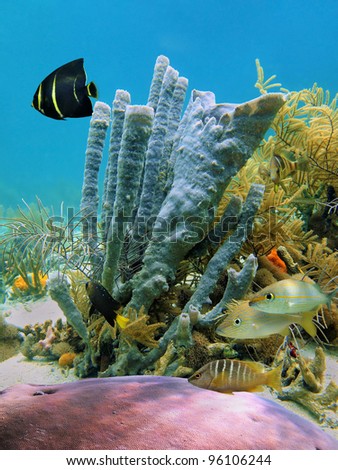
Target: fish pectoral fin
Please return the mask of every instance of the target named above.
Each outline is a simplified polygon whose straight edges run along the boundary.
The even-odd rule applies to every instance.
[[[89,316],[91,316],[96,313],[96,309],[94,305],[91,305],[89,312]]]
[[[126,327],[130,321],[129,319],[123,316],[118,314],[116,317],[116,321],[119,327],[122,329],[126,328]]]
[[[214,388],[218,389],[219,388],[223,388],[225,387],[225,383],[224,378],[221,374],[219,374],[211,381],[210,385],[210,389],[214,389]]]
[[[87,92],[89,96],[94,98],[98,98],[98,91],[96,86],[94,82],[90,82],[89,84],[88,82],[86,89],[87,87]]]

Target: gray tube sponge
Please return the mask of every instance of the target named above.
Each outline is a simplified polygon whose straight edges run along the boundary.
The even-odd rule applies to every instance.
[[[228,282],[222,298],[219,303],[212,308],[209,312],[200,318],[199,324],[205,326],[209,326],[213,324],[216,319],[223,313],[226,306],[231,300],[239,300],[243,298],[251,285],[256,273],[258,265],[257,258],[251,253],[246,260],[242,269],[238,272],[231,268],[228,271]],[[189,311],[192,307],[190,304]]]
[[[113,284],[117,273],[117,269],[125,234],[132,221],[132,214],[140,183],[145,155],[149,137],[151,133],[154,113],[153,108],[146,106],[127,106],[122,141],[118,159],[117,178],[117,184],[113,215],[113,219],[111,223],[111,229],[108,235],[102,281],[103,285],[111,292],[113,288]]]
[[[155,64],[153,76],[149,94],[147,105],[151,107],[156,111],[162,86],[163,78],[165,74],[167,68],[169,64],[169,60],[166,56],[160,55],[157,59]]]
[[[203,240],[190,250],[189,257],[197,258],[205,255],[210,249],[215,250],[226,236],[237,226],[242,209],[242,198],[233,195],[229,202],[226,206],[218,222],[217,221],[214,226]]]
[[[192,331],[191,333],[192,328],[189,314],[182,312],[179,317],[177,327],[176,333],[174,338],[174,342],[176,347],[188,347],[193,344]]]
[[[80,208],[83,219],[83,238],[94,250],[97,243],[97,222],[99,198],[98,179],[99,168],[101,163],[106,134],[110,121],[110,107],[105,103],[97,101],[94,106],[93,114],[91,119],[87,143],[84,177],[84,181],[82,191],[82,196]]]
[[[213,291],[219,278],[230,262],[239,252],[243,243],[251,233],[254,217],[262,201],[264,194],[264,185],[253,184],[250,189],[241,213],[239,217],[237,227],[235,231],[219,248],[209,262],[204,273],[199,282],[195,291],[189,301],[184,307],[184,311],[188,311],[191,304],[197,309],[201,309],[202,305],[206,303],[211,303],[209,296]]]
[[[268,129],[276,113],[285,101],[284,95],[279,93],[268,94],[240,105],[215,104],[213,93],[194,92],[192,101],[187,109],[188,115],[183,117],[184,125],[181,129],[182,134],[176,152],[173,182],[170,190],[163,203],[154,226],[152,238],[144,257],[142,270],[133,277],[133,294],[129,306],[138,310],[143,306],[147,310],[155,299],[170,288],[168,283],[175,279],[175,272],[179,263],[191,248],[203,239],[210,230],[220,199],[231,179],[247,161]]]
[[[70,286],[66,276],[60,276],[60,273],[54,273],[49,274],[48,284],[47,285],[49,293],[52,299],[57,302],[67,319],[67,321],[74,329],[84,341],[89,346],[89,341],[87,329],[80,312],[77,308],[72,299],[70,295]]]
[[[188,80],[184,77],[178,77],[171,103],[168,119],[164,145],[160,158],[159,165],[158,179],[155,186],[153,202],[152,216],[157,215],[159,211],[166,194],[166,187],[168,178],[168,174],[172,169],[170,163],[170,156],[172,152],[175,135],[179,126],[182,111],[188,85]]]
[[[126,109],[130,102],[130,95],[127,91],[121,90],[117,90],[115,94],[115,98],[113,102],[112,113],[112,122],[110,134],[110,141],[108,157],[108,162],[106,170],[104,186],[104,190],[101,219],[102,218],[104,236],[104,240],[106,240],[110,224],[113,214],[113,208],[115,200],[117,183],[117,164],[121,143]]]
[[[148,230],[152,228],[152,224],[150,218],[153,212],[154,197],[156,186],[159,176],[161,156],[163,152],[166,136],[171,103],[178,77],[178,72],[168,65],[164,76],[154,119],[153,127],[148,146],[145,163],[141,195],[136,219],[137,231],[141,240]]]

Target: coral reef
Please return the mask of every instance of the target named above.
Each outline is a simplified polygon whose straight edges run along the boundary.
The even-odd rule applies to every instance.
[[[147,323],[149,319],[149,315],[144,315],[142,309],[140,310],[139,316],[130,323],[127,326],[122,332],[122,335],[127,338],[134,340],[147,347],[153,348],[158,347],[158,343],[154,337],[159,328],[167,327],[165,323],[161,322],[149,325]],[[136,311],[134,311],[134,317],[136,317]],[[131,315],[129,312],[129,318]]]
[[[76,333],[75,329],[68,324],[64,323],[60,318],[54,324],[49,319],[42,324],[38,323],[31,325],[27,325],[20,331],[22,344],[19,351],[29,360],[40,360],[53,361],[57,360],[64,354],[75,354],[80,358],[83,354],[86,346],[80,336]]]
[[[254,101],[236,107],[216,105],[212,94],[194,94],[182,121],[187,123],[182,130],[182,134],[174,168],[174,176],[171,188],[157,216],[153,229],[153,236],[146,250],[141,271],[135,275],[132,284],[132,297],[129,305],[138,310],[143,304],[147,310],[156,298],[169,289],[169,282],[174,280],[178,264],[184,257],[210,230],[220,198],[231,178],[245,162],[258,144],[262,136],[267,129],[274,114],[283,103],[283,95],[275,95],[267,102]],[[243,132],[247,132],[253,139],[239,140]]]
[[[62,236],[61,229],[50,224],[50,220],[48,212],[37,197],[37,204],[29,205],[23,200],[27,213],[19,207],[16,215],[3,224],[8,229],[2,235],[0,243],[2,264],[1,267],[1,276],[8,287],[7,292],[10,298],[27,300],[31,298],[35,299],[46,294],[47,271],[49,262],[47,260],[49,254],[58,243],[62,241]]]
[[[193,91],[187,109],[181,117],[188,81],[171,67],[167,58],[160,56],[156,63],[147,106],[131,105],[129,92],[117,90],[113,104],[108,163],[105,174],[101,215],[99,211],[99,189],[98,176],[105,138],[109,127],[110,109],[105,103],[97,102],[91,119],[87,145],[80,222],[69,221],[61,227],[41,216],[40,229],[47,228],[53,235],[48,245],[49,259],[60,264],[58,273],[49,272],[48,288],[50,296],[57,301],[67,317],[67,321],[85,342],[84,361],[89,359],[101,371],[106,363],[105,375],[144,373],[162,357],[171,343],[178,351],[182,361],[174,360],[183,374],[186,359],[181,350],[187,351],[194,346],[193,330],[197,328],[212,328],[215,318],[228,299],[245,294],[256,271],[255,258],[248,257],[239,274],[231,266],[225,296],[218,305],[218,311],[205,316],[200,313],[203,306],[211,302],[210,297],[253,229],[253,220],[263,198],[264,185],[253,184],[242,205],[242,197],[235,197],[220,209],[222,196],[236,174],[251,157],[285,100],[283,93],[270,94],[239,105],[217,104],[211,92]],[[107,327],[102,319],[88,317],[88,305],[84,298],[83,281],[75,272],[79,270],[90,278],[101,282],[124,307],[123,316],[134,317],[123,333]],[[201,275],[197,278],[193,296],[186,288],[188,276],[195,271],[195,264],[188,261],[198,258],[202,252],[207,253],[205,265],[201,264]],[[175,290],[181,294],[163,312],[164,298],[170,299]],[[22,230],[14,224],[14,232]],[[176,373],[175,366],[171,365],[172,374]],[[28,229],[30,240],[35,239]]]
[[[336,101],[316,85],[310,89],[291,93],[274,82],[274,76],[266,80],[261,65],[257,63],[259,97],[242,104],[218,104],[213,93],[193,90],[187,106],[183,111],[188,81],[170,66],[168,58],[161,56],[157,59],[146,105],[133,105],[128,91],[117,89],[111,110],[106,103],[96,102],[89,129],[79,214],[71,214],[68,220],[52,218],[38,199],[36,208],[28,207],[5,225],[8,229],[1,244],[4,255],[5,285],[27,285],[32,295],[44,295],[44,275],[48,272],[47,291],[67,317],[67,326],[46,324],[26,330],[22,351],[29,359],[38,355],[56,360],[72,356],[75,373],[80,377],[92,375],[104,377],[139,374],[187,377],[209,361],[226,358],[253,359],[271,366],[276,354],[282,354],[287,375],[280,398],[313,403],[314,415],[321,417],[335,395],[335,385],[331,384],[323,391],[323,365],[320,351],[312,362],[285,352],[283,336],[275,334],[254,340],[221,338],[215,333],[218,322],[227,313],[230,301],[248,299],[252,293],[280,280],[307,273],[325,292],[334,289],[337,270],[337,175],[338,115]],[[87,281],[105,286],[116,302],[118,313],[130,321],[125,328],[109,323],[99,313],[91,315],[86,286]],[[319,341],[337,343],[337,308],[333,299],[331,311],[325,307],[315,318]],[[98,176],[102,166],[104,146],[109,133],[108,159],[103,187]],[[300,328],[292,327],[292,335],[307,336]],[[269,93],[274,86],[281,91]]]

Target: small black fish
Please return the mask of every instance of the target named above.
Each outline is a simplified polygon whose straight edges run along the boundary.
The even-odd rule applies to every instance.
[[[113,298],[105,288],[101,284],[91,281],[86,282],[86,290],[89,298],[92,304],[89,314],[91,315],[96,311],[102,314],[111,326],[115,326],[115,320],[121,329],[125,328],[129,322],[129,319],[122,316],[115,312],[120,308],[120,304],[116,301]]]
[[[70,62],[58,68],[45,78],[38,87],[34,95],[32,105],[34,108],[46,116],[54,119],[61,120],[67,117],[83,117],[92,115],[92,104],[89,96],[97,98],[97,88],[93,81],[86,85],[86,73],[84,69],[84,59],[82,58]]]

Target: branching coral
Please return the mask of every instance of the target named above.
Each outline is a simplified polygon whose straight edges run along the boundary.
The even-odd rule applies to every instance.
[[[310,89],[305,89],[298,92],[289,92],[287,102],[277,115],[271,127],[275,132],[275,136],[271,137],[263,152],[266,155],[286,151],[295,158],[296,163],[302,157],[306,158],[309,164],[307,180],[312,182],[307,189],[314,191],[321,182],[332,184],[337,191],[338,163],[336,156],[338,144],[338,120],[337,95],[331,100],[330,93],[315,85]],[[264,95],[270,87],[280,87],[280,84],[270,83],[275,77],[274,75],[264,82],[264,72],[258,60],[257,63],[258,79],[256,85]]]
[[[330,238],[330,247],[337,247],[337,239],[334,234],[335,214],[335,200],[337,191],[338,169],[337,153],[338,149],[338,119],[337,96],[331,100],[329,93],[315,85],[310,89],[305,89],[298,92],[289,92],[281,87],[280,83],[274,83],[275,75],[265,80],[263,68],[257,60],[258,79],[256,85],[265,97],[274,86],[287,93],[287,100],[277,113],[267,137],[263,141],[245,167],[241,169],[223,195],[227,201],[232,194],[247,194],[251,183],[264,183],[266,187],[265,196],[259,212],[255,218],[253,234],[250,245],[245,246],[243,253],[251,253],[253,248],[256,254],[265,254],[274,247],[284,245],[297,263],[302,260],[302,253],[308,243],[313,243],[318,235]],[[281,164],[274,162],[276,155],[283,160]],[[278,179],[272,176],[278,164]]]
[[[130,322],[122,332],[122,335],[125,337],[138,342],[143,345],[150,348],[158,348],[158,341],[154,339],[156,334],[160,328],[166,327],[166,324],[161,322],[152,324],[148,324],[149,316],[144,314],[142,308],[137,318]],[[128,318],[135,317],[136,315],[136,311],[129,311]]]

